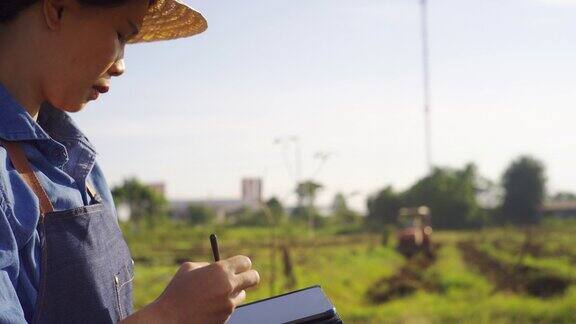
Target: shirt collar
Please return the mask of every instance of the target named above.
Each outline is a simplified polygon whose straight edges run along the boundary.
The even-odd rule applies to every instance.
[[[58,109],[47,103],[43,104],[38,115],[37,123],[18,102],[13,98],[5,87],[0,82],[0,138],[9,141],[31,141],[35,142],[42,141],[41,151],[46,151],[55,164],[61,166],[67,162],[68,158],[65,144],[69,144],[78,143],[93,155],[96,154],[94,147],[76,125],[68,114]]]
[[[42,126],[43,130],[47,132],[54,139],[60,142],[79,142],[95,155],[95,148],[85,135],[83,134],[69,115],[61,110],[54,107],[46,102],[41,109],[38,118],[38,124]]]

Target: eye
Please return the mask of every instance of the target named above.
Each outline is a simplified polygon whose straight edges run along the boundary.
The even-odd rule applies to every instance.
[[[117,37],[119,41],[123,42],[123,37],[121,33],[119,32],[117,32]]]

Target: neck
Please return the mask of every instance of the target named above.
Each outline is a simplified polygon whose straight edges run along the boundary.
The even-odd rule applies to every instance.
[[[15,25],[0,25],[0,83],[7,89],[10,94],[28,113],[36,121],[42,102],[44,101],[43,96],[40,90],[39,82],[35,74],[35,54],[30,39],[26,37],[26,33]],[[23,37],[16,37],[13,35],[20,35]]]
[[[21,75],[16,74],[3,66],[4,56],[0,60],[0,82],[8,91],[12,97],[16,101],[23,107],[34,120],[36,120],[43,100],[42,101],[35,91],[34,84],[29,81],[25,78],[17,78],[16,76],[20,77]]]

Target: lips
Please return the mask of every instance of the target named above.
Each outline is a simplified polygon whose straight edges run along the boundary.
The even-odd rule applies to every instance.
[[[102,94],[103,93],[107,93],[109,90],[109,86],[101,85],[94,85],[93,88],[97,91]]]

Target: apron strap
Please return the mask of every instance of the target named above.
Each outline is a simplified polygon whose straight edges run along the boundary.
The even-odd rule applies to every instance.
[[[41,215],[42,217],[46,214],[54,211],[54,208],[48,196],[38,180],[37,176],[33,171],[28,160],[18,142],[1,141],[2,145],[6,148],[9,157],[12,163],[22,178],[30,187],[39,199]]]
[[[47,194],[41,185],[36,175],[33,171],[28,160],[18,142],[13,142],[0,140],[0,145],[4,146],[12,163],[22,178],[30,187],[39,199],[41,215],[43,216],[47,213],[53,212],[54,208]],[[90,198],[94,201],[100,202],[100,196],[90,182],[86,180],[86,188]]]

